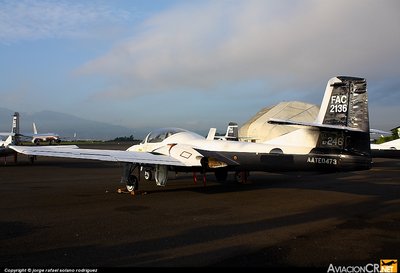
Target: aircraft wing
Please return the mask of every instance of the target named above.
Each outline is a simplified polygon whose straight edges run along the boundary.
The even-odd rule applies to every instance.
[[[273,124],[288,125],[307,126],[315,127],[319,128],[332,129],[336,129],[352,131],[362,132],[362,130],[358,128],[356,128],[344,126],[337,125],[323,124],[308,122],[294,121],[288,120],[284,120],[272,118],[271,117],[268,121],[268,123]]]
[[[186,166],[184,163],[170,156],[148,153],[150,152],[137,152],[121,150],[112,150],[90,149],[82,149],[74,145],[52,146],[54,147],[42,146],[37,147],[33,146],[20,146],[10,145],[9,147],[19,153],[29,155],[42,156],[55,157],[70,158],[85,159],[115,162],[127,162],[149,164],[171,165],[176,166]]]

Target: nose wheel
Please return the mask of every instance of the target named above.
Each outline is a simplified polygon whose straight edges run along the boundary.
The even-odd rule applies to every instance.
[[[152,174],[151,170],[145,170],[144,172],[144,176],[145,180],[150,181],[152,178]]]

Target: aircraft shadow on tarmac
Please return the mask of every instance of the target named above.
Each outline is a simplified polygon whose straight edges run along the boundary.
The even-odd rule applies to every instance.
[[[383,198],[388,198],[394,194],[396,198],[400,188],[400,183],[393,183],[390,173],[386,172],[387,176],[382,176],[380,172],[377,174],[374,169],[383,167],[390,172],[391,169],[398,170],[400,165],[400,161],[392,160],[388,161],[379,161],[371,170],[352,172],[324,173],[295,173],[275,174],[261,173],[255,172],[250,175],[248,183],[238,183],[232,179],[222,182],[217,182],[212,174],[207,174],[206,184],[203,186],[202,176],[198,174],[198,180],[196,184],[191,184],[186,182],[191,180],[191,174],[180,174],[175,178],[171,179],[168,186],[145,191],[148,194],[172,192],[192,191],[207,194],[217,194],[227,192],[236,192],[251,191],[263,189],[282,188],[315,189],[313,190],[336,191],[357,194],[364,194],[374,196],[382,195]],[[380,184],[385,180],[389,182],[384,185]],[[142,185],[147,182],[142,180]],[[347,180],[351,180],[352,184]],[[152,183],[155,181],[148,181]]]

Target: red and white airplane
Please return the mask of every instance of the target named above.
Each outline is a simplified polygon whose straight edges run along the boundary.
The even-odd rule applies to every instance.
[[[61,139],[59,135],[55,133],[38,133],[38,131],[35,123],[33,123],[33,134],[25,134],[24,132],[23,136],[27,137],[31,137],[32,139],[31,138],[32,143],[34,143],[38,145],[42,142],[47,142],[51,145],[57,143],[57,144],[61,142]]]
[[[93,149],[67,148],[58,149],[55,147],[41,146],[34,147],[9,145],[17,152],[29,155],[74,158],[119,162],[123,163],[123,173],[121,182],[125,183],[128,191],[138,190],[138,179],[133,172],[137,167],[153,168],[156,183],[160,186],[165,186],[168,178],[168,171],[182,172],[214,172],[218,180],[226,180],[228,172],[235,172],[237,178],[245,179],[250,171],[280,172],[295,171],[305,171],[320,172],[366,170],[371,168],[371,157],[367,85],[366,80],[362,78],[345,76],[339,76],[330,79],[327,84],[319,114],[314,122],[296,122],[281,120],[272,120],[268,122],[300,127],[294,131],[263,143],[255,143],[239,141],[223,141],[178,128],[163,128],[149,133],[141,143],[130,147],[126,151]]]

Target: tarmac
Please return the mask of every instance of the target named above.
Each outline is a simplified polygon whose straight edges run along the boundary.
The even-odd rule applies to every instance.
[[[208,174],[205,186],[200,174],[195,185],[192,173],[171,173],[166,187],[157,187],[154,181],[145,181],[141,176],[140,187],[144,194],[133,195],[116,193],[124,185],[119,183],[123,170],[118,163],[82,160],[40,157],[33,165],[22,155],[17,163],[0,161],[0,267],[9,268],[145,268],[153,267],[186,268],[212,267],[321,269],[324,273],[332,266],[365,266],[369,264],[379,264],[381,259],[400,259],[400,159],[375,159],[371,170],[354,172],[321,174],[291,173],[287,174],[251,173],[247,184],[235,183],[231,174],[226,183],[218,183],[212,173]],[[126,149],[124,145],[100,145],[108,149]]]

